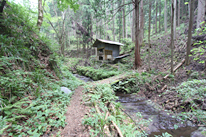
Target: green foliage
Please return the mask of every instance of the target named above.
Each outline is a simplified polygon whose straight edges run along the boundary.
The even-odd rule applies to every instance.
[[[68,8],[68,5],[71,6],[69,7],[75,11],[79,9],[79,5],[76,3],[79,1],[75,0],[57,0],[58,8],[63,11],[64,10]]]
[[[196,47],[194,47],[191,51],[193,52],[194,60],[196,61],[200,61],[197,63],[205,63],[205,56],[206,58],[205,53],[206,53],[205,50],[206,46],[205,45],[206,40],[202,41],[201,40],[199,41],[195,43],[194,42],[194,46],[198,46]],[[202,32],[198,34],[200,35],[205,34],[206,30],[206,25],[204,26],[200,29],[197,29],[198,33],[199,32],[201,31]],[[191,54],[190,56],[192,56]],[[204,61],[203,59],[204,57]]]
[[[190,104],[189,108],[190,106],[191,111],[187,112],[183,112],[180,114],[179,114],[180,116],[183,120],[188,119],[196,119],[201,123],[206,124],[205,122],[206,118],[206,114],[204,110],[202,110],[202,106],[204,103],[201,105],[200,101],[201,102],[204,102],[204,99],[206,95],[206,79],[200,80],[195,79],[190,81],[184,82],[179,86],[176,88],[174,89],[179,93],[178,97],[179,96],[183,98],[183,103],[186,102],[186,103],[189,102]],[[183,108],[186,106],[182,106]]]
[[[0,20],[5,30],[4,34],[0,34],[0,85],[1,89],[0,98],[0,118],[1,122],[0,127],[0,134],[4,136],[40,136],[45,132],[55,128],[64,127],[66,123],[64,114],[66,110],[65,108],[68,104],[71,96],[59,90],[62,85],[73,90],[80,84],[70,72],[63,67],[63,74],[65,78],[64,80],[58,80],[58,77],[54,74],[58,74],[57,67],[57,60],[55,56],[49,48],[50,42],[46,39],[37,35],[36,30],[36,22],[32,22],[32,17],[26,9],[20,5],[9,3],[9,7],[5,9],[5,20]]]
[[[182,95],[182,98],[183,96],[185,100],[190,100],[190,101],[194,99],[199,99],[203,98],[206,94],[206,81],[205,79],[201,80],[197,80],[195,79],[191,81],[184,82],[179,86],[178,86],[176,90],[177,90],[178,93]]]
[[[21,136],[25,135],[34,136],[39,136],[52,128],[65,127],[65,118],[64,114],[66,111],[66,107],[69,102],[71,94],[69,95],[65,94],[64,92],[60,91],[60,86],[64,86],[69,88],[73,90],[81,83],[67,70],[63,70],[64,75],[67,79],[60,81],[56,81],[56,80],[44,75],[42,71],[38,71],[38,73],[33,72],[29,72],[30,75],[24,78],[20,75],[27,75],[21,71],[17,71],[9,78],[4,75],[4,77],[0,77],[1,84],[5,89],[4,93],[6,96],[7,92],[11,96],[8,100],[2,93],[0,97],[1,99],[1,104],[6,104],[1,106],[1,112],[4,117],[2,121],[2,125],[5,125],[5,122],[10,123],[9,126],[0,126],[0,132],[6,135],[9,133],[13,136],[21,135]],[[36,88],[31,88],[34,86],[39,86]],[[31,91],[26,92],[28,88]],[[32,78],[36,79],[35,83]],[[23,98],[20,101],[19,98]],[[22,80],[19,79],[22,78]]]
[[[7,128],[2,129],[4,130],[4,136],[8,133],[12,133],[13,136],[21,135],[20,136],[24,135],[35,136],[33,135],[39,136],[41,135],[52,128],[64,127],[65,125],[65,118],[64,114],[66,111],[66,107],[69,102],[70,98],[71,95],[68,95],[60,91],[59,87],[58,90],[52,91],[42,91],[42,93],[40,97],[35,98],[31,96],[24,98],[21,100],[11,105],[5,106],[2,110],[4,114],[6,117],[5,121],[11,123],[13,123],[7,127]]]
[[[114,121],[120,129],[122,132],[123,136],[141,136],[146,135],[141,132],[142,131],[136,130],[137,128],[134,124],[129,122],[125,122],[127,119],[126,115],[118,108],[122,107],[120,105],[120,103],[114,101],[117,99],[117,98],[114,93],[110,86],[106,84],[102,84],[104,85],[96,85],[94,89],[93,90],[91,86],[87,86],[86,88],[86,92],[88,92],[92,90],[93,94],[90,95],[91,99],[90,100],[93,104],[98,106],[102,111],[101,115],[95,110],[97,109],[91,109],[90,112],[90,116],[85,117],[82,124],[91,126],[92,128],[90,131],[90,135],[93,136],[108,136],[105,134],[105,130],[104,128],[105,124],[108,124],[112,122],[110,121]],[[105,119],[107,111],[108,112],[109,111],[107,106],[106,105],[107,102],[111,102],[109,103],[114,105],[114,110],[110,111],[110,114],[107,119]]]
[[[114,82],[114,84],[112,84],[112,87],[114,91],[122,92],[131,93],[135,92],[135,93],[139,91],[140,90],[137,84],[135,83],[138,83],[136,78],[134,77],[131,77],[124,79]]]
[[[189,2],[185,2],[185,5],[189,4]]]
[[[82,59],[80,58],[65,58],[65,62],[69,62],[65,65],[67,65],[67,69],[68,68],[71,70],[77,66],[78,64]]]
[[[83,84],[81,80],[80,80],[74,76],[73,75],[68,69],[67,66],[64,65],[60,68],[62,68],[62,72],[64,76],[66,79],[62,80],[61,85],[65,87],[67,87],[72,90],[74,90],[79,86]]]
[[[123,39],[122,42],[123,44],[124,42],[124,46],[121,47],[121,54],[129,51],[130,50],[132,50],[130,49],[134,47],[133,41],[132,43],[131,39],[127,39],[129,38],[125,39],[127,38]]]
[[[120,80],[116,81],[112,83],[112,87],[114,91],[122,92],[131,93],[136,93],[140,91],[140,87],[144,87],[146,83],[151,83],[151,74],[150,74],[146,72],[142,72],[141,74],[137,73],[131,75]]]
[[[77,67],[76,69],[78,74],[86,76],[92,78],[94,80],[99,80],[111,77],[119,74],[119,72],[117,71],[108,71],[104,69],[96,69],[92,67],[77,66]]]
[[[1,120],[0,127],[0,135],[2,135],[4,130],[10,126],[8,125],[7,124],[6,117],[3,118],[3,116],[0,116],[0,122]]]
[[[195,72],[192,72],[190,76],[192,77],[190,78],[197,79],[198,79],[199,76],[199,72],[197,71],[193,71]]]

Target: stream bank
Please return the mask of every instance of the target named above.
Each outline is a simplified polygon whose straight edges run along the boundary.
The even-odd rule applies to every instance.
[[[174,137],[188,137],[192,136],[193,132],[197,130],[199,128],[195,125],[191,123],[193,122],[187,121],[183,121],[179,119],[174,117],[169,111],[164,110],[159,106],[150,100],[149,100],[144,97],[142,97],[137,94],[125,94],[117,91],[116,95],[119,99],[116,101],[121,102],[126,112],[130,114],[135,120],[135,114],[140,112],[142,115],[144,119],[151,120],[151,122],[148,128],[147,132],[149,137],[152,137],[156,135],[161,135],[166,132],[170,134]]]
[[[201,136],[201,132],[196,125],[189,121],[183,121],[174,116],[175,115],[170,112],[171,111],[165,110],[163,108],[152,101],[144,97],[137,94],[125,94],[121,92],[116,92],[116,96],[118,97],[117,101],[121,103],[127,114],[128,113],[134,119],[136,119],[136,113],[141,113],[141,114],[145,120],[150,120],[151,122],[147,128],[147,132],[149,137],[152,137],[156,135],[161,135],[166,132],[170,134],[174,137],[203,137],[205,136]],[[81,76],[81,79],[88,83],[89,79],[88,78],[84,78],[84,76]]]

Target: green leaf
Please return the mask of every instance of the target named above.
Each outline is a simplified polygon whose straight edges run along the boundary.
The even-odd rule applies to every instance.
[[[174,127],[175,130],[178,129],[178,125],[175,124]]]

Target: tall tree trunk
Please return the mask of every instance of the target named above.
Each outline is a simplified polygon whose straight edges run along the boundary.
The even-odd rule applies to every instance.
[[[102,28],[102,33],[104,37],[104,39],[107,39],[107,32],[106,34],[107,30],[105,22],[105,20],[102,20],[102,26],[101,24]]]
[[[123,38],[127,37],[126,36],[126,28],[125,15],[125,7],[123,7],[122,11],[123,9]],[[123,6],[125,4],[125,0],[123,0]]]
[[[148,57],[149,70],[151,70],[150,59],[151,58],[150,55],[151,57],[150,52],[151,46],[150,42],[150,38],[151,24],[151,0],[149,0],[149,23],[148,32],[149,30],[148,35],[148,40],[149,44],[148,53],[149,54]]]
[[[77,35],[77,51],[79,51],[79,35]],[[78,54],[80,53],[78,52],[77,52]]]
[[[167,0],[165,0],[164,14],[164,24],[165,34],[167,31]]]
[[[175,7],[175,0],[172,0],[172,5],[171,10],[172,8],[172,12],[171,17],[172,15],[171,20],[171,47],[170,45],[171,49],[171,74],[175,73],[173,71],[173,59],[174,45],[174,38],[173,40],[174,34],[174,24],[175,20],[174,22],[175,11],[174,13]]]
[[[70,44],[70,39],[67,37],[70,37],[70,31],[68,29],[67,33],[64,33],[68,35],[65,36],[66,46],[68,48]]]
[[[110,40],[109,36],[107,32],[109,30],[108,23],[107,24],[105,20],[104,22],[105,26],[104,32],[106,36],[105,36],[107,40]],[[108,17],[108,13],[107,8],[105,12],[106,12],[106,19]],[[91,20],[91,22],[92,22],[92,21]]]
[[[135,15],[135,10],[133,10],[132,24],[132,32],[131,30],[132,34],[131,33],[132,37],[132,41],[135,42],[135,24],[136,16],[135,18],[136,13]],[[135,9],[135,4],[134,7]]]
[[[197,24],[196,28],[199,29],[197,28],[203,27],[199,24],[204,21],[205,17],[205,0],[198,0],[198,13],[197,20]]]
[[[3,26],[1,21],[3,18],[3,13],[4,7],[6,4],[6,0],[4,0],[0,2],[0,34],[4,34],[5,33],[5,29],[4,24]]]
[[[122,24],[123,26],[122,21],[122,8],[120,8],[119,11],[119,18],[118,16],[119,20],[119,41],[120,43],[123,37],[121,36],[123,36],[122,31],[123,29]],[[122,0],[119,0],[118,4],[119,8],[122,4]]]
[[[99,38],[98,32],[99,34],[98,27],[98,19],[96,17],[96,38]]]
[[[156,0],[156,14],[155,27],[155,33],[157,33],[157,20],[158,8],[158,0]]]
[[[185,7],[184,0],[180,0],[181,5],[180,10],[181,8],[181,13],[180,17],[182,18],[184,15],[184,13],[185,9],[184,11]]]
[[[161,31],[161,0],[159,3],[159,34]]]
[[[112,25],[113,27],[112,31],[113,37],[113,41],[115,41],[115,15],[113,18]],[[112,12],[114,9],[114,4],[112,4]]]
[[[102,19],[100,19],[100,27],[99,25],[100,31],[100,38],[103,39],[104,39],[104,35],[102,31],[103,29],[102,24],[103,26]]]
[[[37,26],[39,30],[40,30],[43,20],[43,11],[42,0],[38,0],[38,15]]]
[[[178,28],[180,25],[180,6],[181,0],[178,0]]]
[[[190,7],[191,1],[189,1],[188,6],[188,16],[190,19]]]
[[[139,0],[135,0],[135,12],[136,16],[135,21],[135,69],[139,68],[141,64],[140,54],[139,49],[139,40],[138,42],[139,38]]]
[[[3,14],[4,7],[6,4],[6,0],[2,0],[4,1],[1,1],[0,10],[0,17],[2,17],[2,12]]]
[[[140,26],[139,39],[139,45],[142,45],[143,40],[144,36],[144,17],[143,4],[143,0],[141,0],[140,7],[141,7],[140,10]]]
[[[133,20],[132,16],[133,12],[134,11],[130,12],[129,19],[130,24],[129,22],[129,27],[131,31],[131,33],[127,35],[131,35],[131,40],[132,38],[132,23],[133,25],[132,21],[133,23],[132,19]],[[133,9],[133,4],[132,7]],[[128,32],[128,31],[127,30],[127,32]]]
[[[174,37],[173,37],[175,41],[176,39],[176,15],[177,9],[176,11],[177,7],[176,9],[177,5],[176,7],[177,3],[176,5],[177,0],[174,0],[174,23],[173,21],[174,25],[173,27],[174,29]]]
[[[189,65],[190,63],[190,59],[189,58],[191,46],[192,31],[193,22],[194,16],[194,0],[191,0],[190,7],[190,19],[189,23],[188,38],[187,45],[187,49],[186,60],[185,58],[186,62],[185,60],[186,65]]]

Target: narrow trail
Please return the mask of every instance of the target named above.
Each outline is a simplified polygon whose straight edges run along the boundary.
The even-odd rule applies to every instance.
[[[89,137],[89,132],[87,131],[82,123],[82,120],[86,114],[89,110],[89,107],[88,107],[83,104],[82,103],[83,94],[82,91],[84,90],[83,87],[78,87],[73,95],[69,105],[67,109],[66,118],[66,122],[67,124],[64,129],[62,129],[61,133],[61,137]]]
[[[87,113],[88,113],[90,108],[87,105],[86,107],[82,101],[82,99],[84,94],[82,91],[85,89],[81,86],[76,89],[74,94],[73,94],[69,105],[67,109],[66,118],[66,122],[67,124],[64,129],[61,130],[61,137],[90,137],[89,132],[82,123],[82,120]],[[123,74],[116,76],[106,79],[94,82],[88,83],[89,84],[94,84],[92,85],[99,84],[109,84],[121,78],[123,78],[127,75],[124,74]]]

